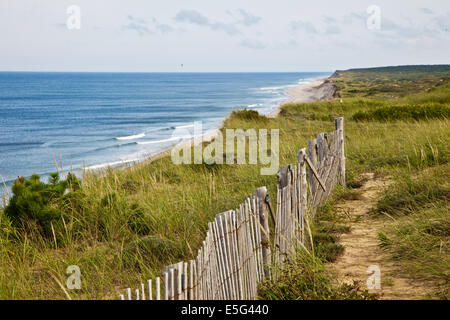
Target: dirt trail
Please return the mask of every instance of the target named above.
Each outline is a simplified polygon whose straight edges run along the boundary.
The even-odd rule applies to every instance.
[[[381,274],[381,289],[372,289],[368,291],[379,294],[381,299],[422,299],[427,298],[427,293],[431,292],[431,284],[427,284],[422,281],[413,280],[406,275],[402,275],[400,267],[388,259],[387,253],[383,252],[378,246],[378,234],[384,226],[393,222],[390,217],[374,217],[369,215],[370,209],[375,206],[381,191],[383,191],[390,182],[388,179],[375,178],[373,173],[368,173],[363,177],[365,181],[363,185],[360,189],[362,195],[356,200],[345,200],[338,205],[338,211],[349,218],[351,227],[350,232],[342,235],[339,242],[345,247],[344,253],[337,260],[333,265],[337,272],[339,278],[342,282],[351,283],[355,280],[359,280],[365,288],[369,275],[365,272],[369,266],[374,265],[379,267]]]

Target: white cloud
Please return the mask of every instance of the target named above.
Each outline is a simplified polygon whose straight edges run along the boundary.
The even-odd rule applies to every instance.
[[[450,12],[445,13],[447,14],[442,14],[436,15],[432,18],[431,22],[436,28],[438,30],[441,32],[448,34],[450,31]]]
[[[238,44],[241,46],[252,49],[258,49],[258,50],[266,48],[266,45],[260,41],[259,40],[245,39]]]
[[[213,30],[217,30],[222,31],[226,33],[231,36],[239,34],[240,32],[235,24],[231,23],[217,22],[212,22],[205,16],[199,12],[195,10],[191,10],[181,9],[177,14],[174,19],[178,22],[184,22],[200,26],[204,26],[209,28]]]
[[[70,32],[65,26],[67,6],[73,4],[73,0],[44,1],[40,0],[0,0],[0,35],[2,42],[0,53],[0,70],[147,71],[179,71],[180,60],[185,63],[184,71],[287,71],[332,70],[337,68],[373,66],[377,65],[427,63],[449,63],[450,41],[450,0],[434,0],[426,3],[422,0],[377,0],[376,4],[381,7],[381,30],[368,30],[366,24],[368,16],[366,9],[368,3],[357,0],[334,1],[330,0],[308,2],[285,0],[270,1],[250,0],[243,2],[239,0],[216,1],[196,0],[189,1],[189,8],[185,0],[171,0],[164,2],[136,0],[76,0],[81,9],[82,29]]]
[[[305,33],[310,34],[314,35],[319,33],[313,23],[306,21],[296,20],[298,21],[292,21],[290,25],[292,30],[295,32],[300,31],[307,32]]]
[[[179,22],[186,22],[199,25],[206,25],[206,26],[210,25],[209,19],[205,16],[195,10],[191,10],[181,9],[177,14],[174,19]]]
[[[261,17],[257,16],[254,15],[248,12],[243,9],[237,9],[237,14],[233,14],[232,10],[227,12],[232,16],[236,18],[237,22],[246,26],[250,26],[258,24],[262,19]]]
[[[427,14],[434,14],[434,11],[428,8],[421,8],[419,9],[422,13]]]
[[[127,24],[123,25],[121,29],[127,30],[131,30],[136,32],[141,36],[148,34],[153,34],[153,32],[149,29],[147,25],[147,21],[143,19],[134,17],[132,15],[128,15],[128,20]]]
[[[128,19],[127,23],[122,26],[122,30],[135,31],[141,36],[146,35],[153,35],[157,33],[166,34],[174,31],[175,29],[171,26],[167,24],[161,23],[155,18],[153,17],[149,23],[146,19],[136,17],[128,14],[127,19]]]
[[[152,20],[154,28],[160,32],[160,33],[165,34],[175,31],[175,28],[167,24],[163,23],[159,23],[159,21],[154,17],[153,16]]]

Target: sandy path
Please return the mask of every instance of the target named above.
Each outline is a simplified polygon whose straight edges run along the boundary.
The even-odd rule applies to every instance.
[[[380,193],[390,182],[386,179],[374,178],[374,175],[369,173],[365,178],[368,179],[359,190],[363,193],[360,200],[346,200],[338,205],[338,212],[350,219],[351,232],[342,235],[339,242],[345,247],[344,253],[332,265],[338,273],[338,277],[342,282],[351,283],[355,280],[360,280],[364,288],[369,275],[365,272],[370,265],[375,265],[380,268],[381,276],[381,289],[372,289],[368,291],[379,294],[381,299],[422,299],[427,298],[427,293],[432,292],[432,284],[411,279],[407,274],[402,274],[400,267],[393,262],[389,260],[387,254],[378,247],[378,234],[385,225],[392,223],[391,217],[371,217],[369,214],[371,208],[375,206]]]

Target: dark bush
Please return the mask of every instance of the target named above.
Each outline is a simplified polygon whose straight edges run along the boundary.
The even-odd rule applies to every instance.
[[[230,118],[234,118],[238,119],[254,121],[262,121],[264,122],[268,120],[268,118],[264,116],[259,114],[256,110],[250,110],[245,109],[241,110],[236,110],[231,113]]]
[[[40,179],[39,175],[33,174],[28,180],[24,177],[20,177],[16,179],[12,187],[13,196],[5,209],[5,213],[16,227],[25,227],[28,225],[36,225],[47,235],[51,235],[51,223],[56,220],[59,220],[63,213],[58,205],[58,201],[62,199],[67,190],[74,191],[80,189],[80,182],[74,175],[69,173],[66,180],[60,180],[58,173],[51,173],[49,183],[43,183]]]

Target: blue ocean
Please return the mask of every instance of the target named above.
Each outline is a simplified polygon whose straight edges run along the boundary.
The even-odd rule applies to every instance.
[[[67,170],[88,167],[93,169],[121,163],[132,163],[153,155],[178,142],[171,139],[173,130],[180,127],[189,127],[195,121],[202,120],[204,132],[220,127],[224,119],[232,110],[246,108],[265,114],[277,107],[287,96],[286,91],[290,87],[307,82],[316,77],[329,75],[329,73],[54,73],[0,72],[0,181],[4,180],[9,187],[18,176],[29,176],[35,172],[44,177],[55,170],[55,160]]]

